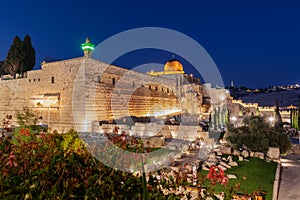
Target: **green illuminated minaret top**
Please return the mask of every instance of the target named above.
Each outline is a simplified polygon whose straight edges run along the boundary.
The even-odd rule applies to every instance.
[[[92,52],[94,49],[94,44],[90,43],[90,39],[88,38],[86,38],[86,42],[81,45],[81,47],[84,52],[84,56],[87,57],[91,57]]]

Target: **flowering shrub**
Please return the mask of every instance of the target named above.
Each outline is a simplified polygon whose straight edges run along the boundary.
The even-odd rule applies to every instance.
[[[229,179],[222,168],[214,165],[210,167],[208,174],[204,177],[200,172],[198,176],[202,177],[201,182],[199,182],[198,187],[198,192],[200,195],[200,199],[216,199],[229,200],[233,199],[240,190],[241,183],[246,180],[246,176],[242,178],[242,182],[236,184],[234,186],[228,187]],[[222,192],[216,192],[215,188],[219,185],[224,186]]]
[[[219,183],[222,185],[227,186],[228,182],[228,178],[225,174],[223,169],[217,166],[211,166],[209,172],[207,176],[207,178],[211,181],[212,185],[216,185],[214,184]]]
[[[21,129],[12,139],[6,138],[0,141],[0,199],[104,199],[142,199],[143,195],[143,180],[142,176],[135,176],[130,173],[121,172],[108,167],[96,160],[91,153],[88,152],[76,133],[72,130],[65,134],[49,133],[42,132],[37,134],[31,133],[29,129]],[[148,182],[146,187],[149,199],[162,199],[166,198],[175,199],[181,198],[171,193],[164,195],[163,191],[168,190],[174,186],[171,180],[159,180],[155,177],[151,177]]]

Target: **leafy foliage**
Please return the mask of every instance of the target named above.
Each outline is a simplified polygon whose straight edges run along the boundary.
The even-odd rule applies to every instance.
[[[253,151],[257,151],[266,152],[269,147],[279,147],[281,152],[281,153],[285,153],[290,147],[290,143],[289,138],[283,129],[278,129],[270,128],[269,124],[265,120],[263,117],[257,116],[252,116],[244,120],[244,125],[240,127],[236,128],[230,127],[226,136],[226,140],[236,149],[242,148],[244,146]]]
[[[0,61],[0,75],[4,75],[5,74],[4,65],[4,61]]]
[[[19,72],[22,76],[23,77],[25,72],[28,71],[32,70],[35,65],[36,56],[35,54],[35,50],[32,46],[30,35],[26,34],[23,41],[22,47],[25,55],[24,54],[24,58],[20,64],[20,70]]]
[[[1,68],[3,72],[9,74],[15,78],[16,78],[17,73],[19,73],[23,76],[25,72],[30,70],[34,68],[35,62],[35,49],[32,47],[31,40],[30,36],[27,34],[24,38],[23,42],[17,35],[14,39],[13,43],[10,48],[7,55],[3,65]]]
[[[77,133],[72,130],[65,134],[51,133],[42,132],[35,134],[26,129],[23,129],[19,132],[15,133],[13,139],[6,138],[0,141],[0,199],[142,199],[143,195],[143,180],[142,176],[134,176],[133,174],[122,172],[106,166],[94,158],[92,154],[85,149],[85,144],[81,142]],[[146,187],[149,194],[149,199],[181,199],[179,197],[170,192],[166,194],[162,191],[169,191],[174,185],[171,179],[167,178],[158,180],[155,176],[150,176]]]
[[[292,128],[294,128],[298,130],[299,130],[299,118],[300,120],[299,115],[299,109],[295,110],[297,109],[291,109],[290,113],[291,112],[290,116],[291,114],[291,124]]]
[[[24,107],[22,113],[17,113],[18,124],[21,126],[32,126],[36,124],[37,120],[35,113],[31,111],[28,107]]]
[[[275,124],[274,126],[276,130],[281,129],[283,126],[282,119],[280,113],[278,99],[276,99],[276,103],[275,114]]]
[[[17,36],[16,36],[13,41],[13,43],[10,48],[8,52],[7,56],[4,62],[4,68],[5,72],[9,74],[15,78],[17,73],[20,69],[20,65],[25,56],[25,54],[22,47],[22,43],[21,39]]]

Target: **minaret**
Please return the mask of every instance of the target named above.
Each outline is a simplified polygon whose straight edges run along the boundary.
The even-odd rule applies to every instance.
[[[94,49],[94,44],[90,43],[90,40],[87,36],[86,41],[86,42],[81,45],[81,47],[84,52],[84,57],[91,57],[92,52]]]

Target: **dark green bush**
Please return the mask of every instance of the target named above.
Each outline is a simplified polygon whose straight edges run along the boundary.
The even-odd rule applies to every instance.
[[[262,117],[256,116],[251,117],[244,121],[244,125],[240,127],[236,128],[230,127],[226,135],[226,139],[230,145],[237,149],[241,148],[244,146],[253,151],[257,151],[266,152],[269,147],[279,147],[281,152],[284,153],[288,151],[291,145],[289,139],[288,135],[285,133],[283,129],[275,129],[268,124]]]

